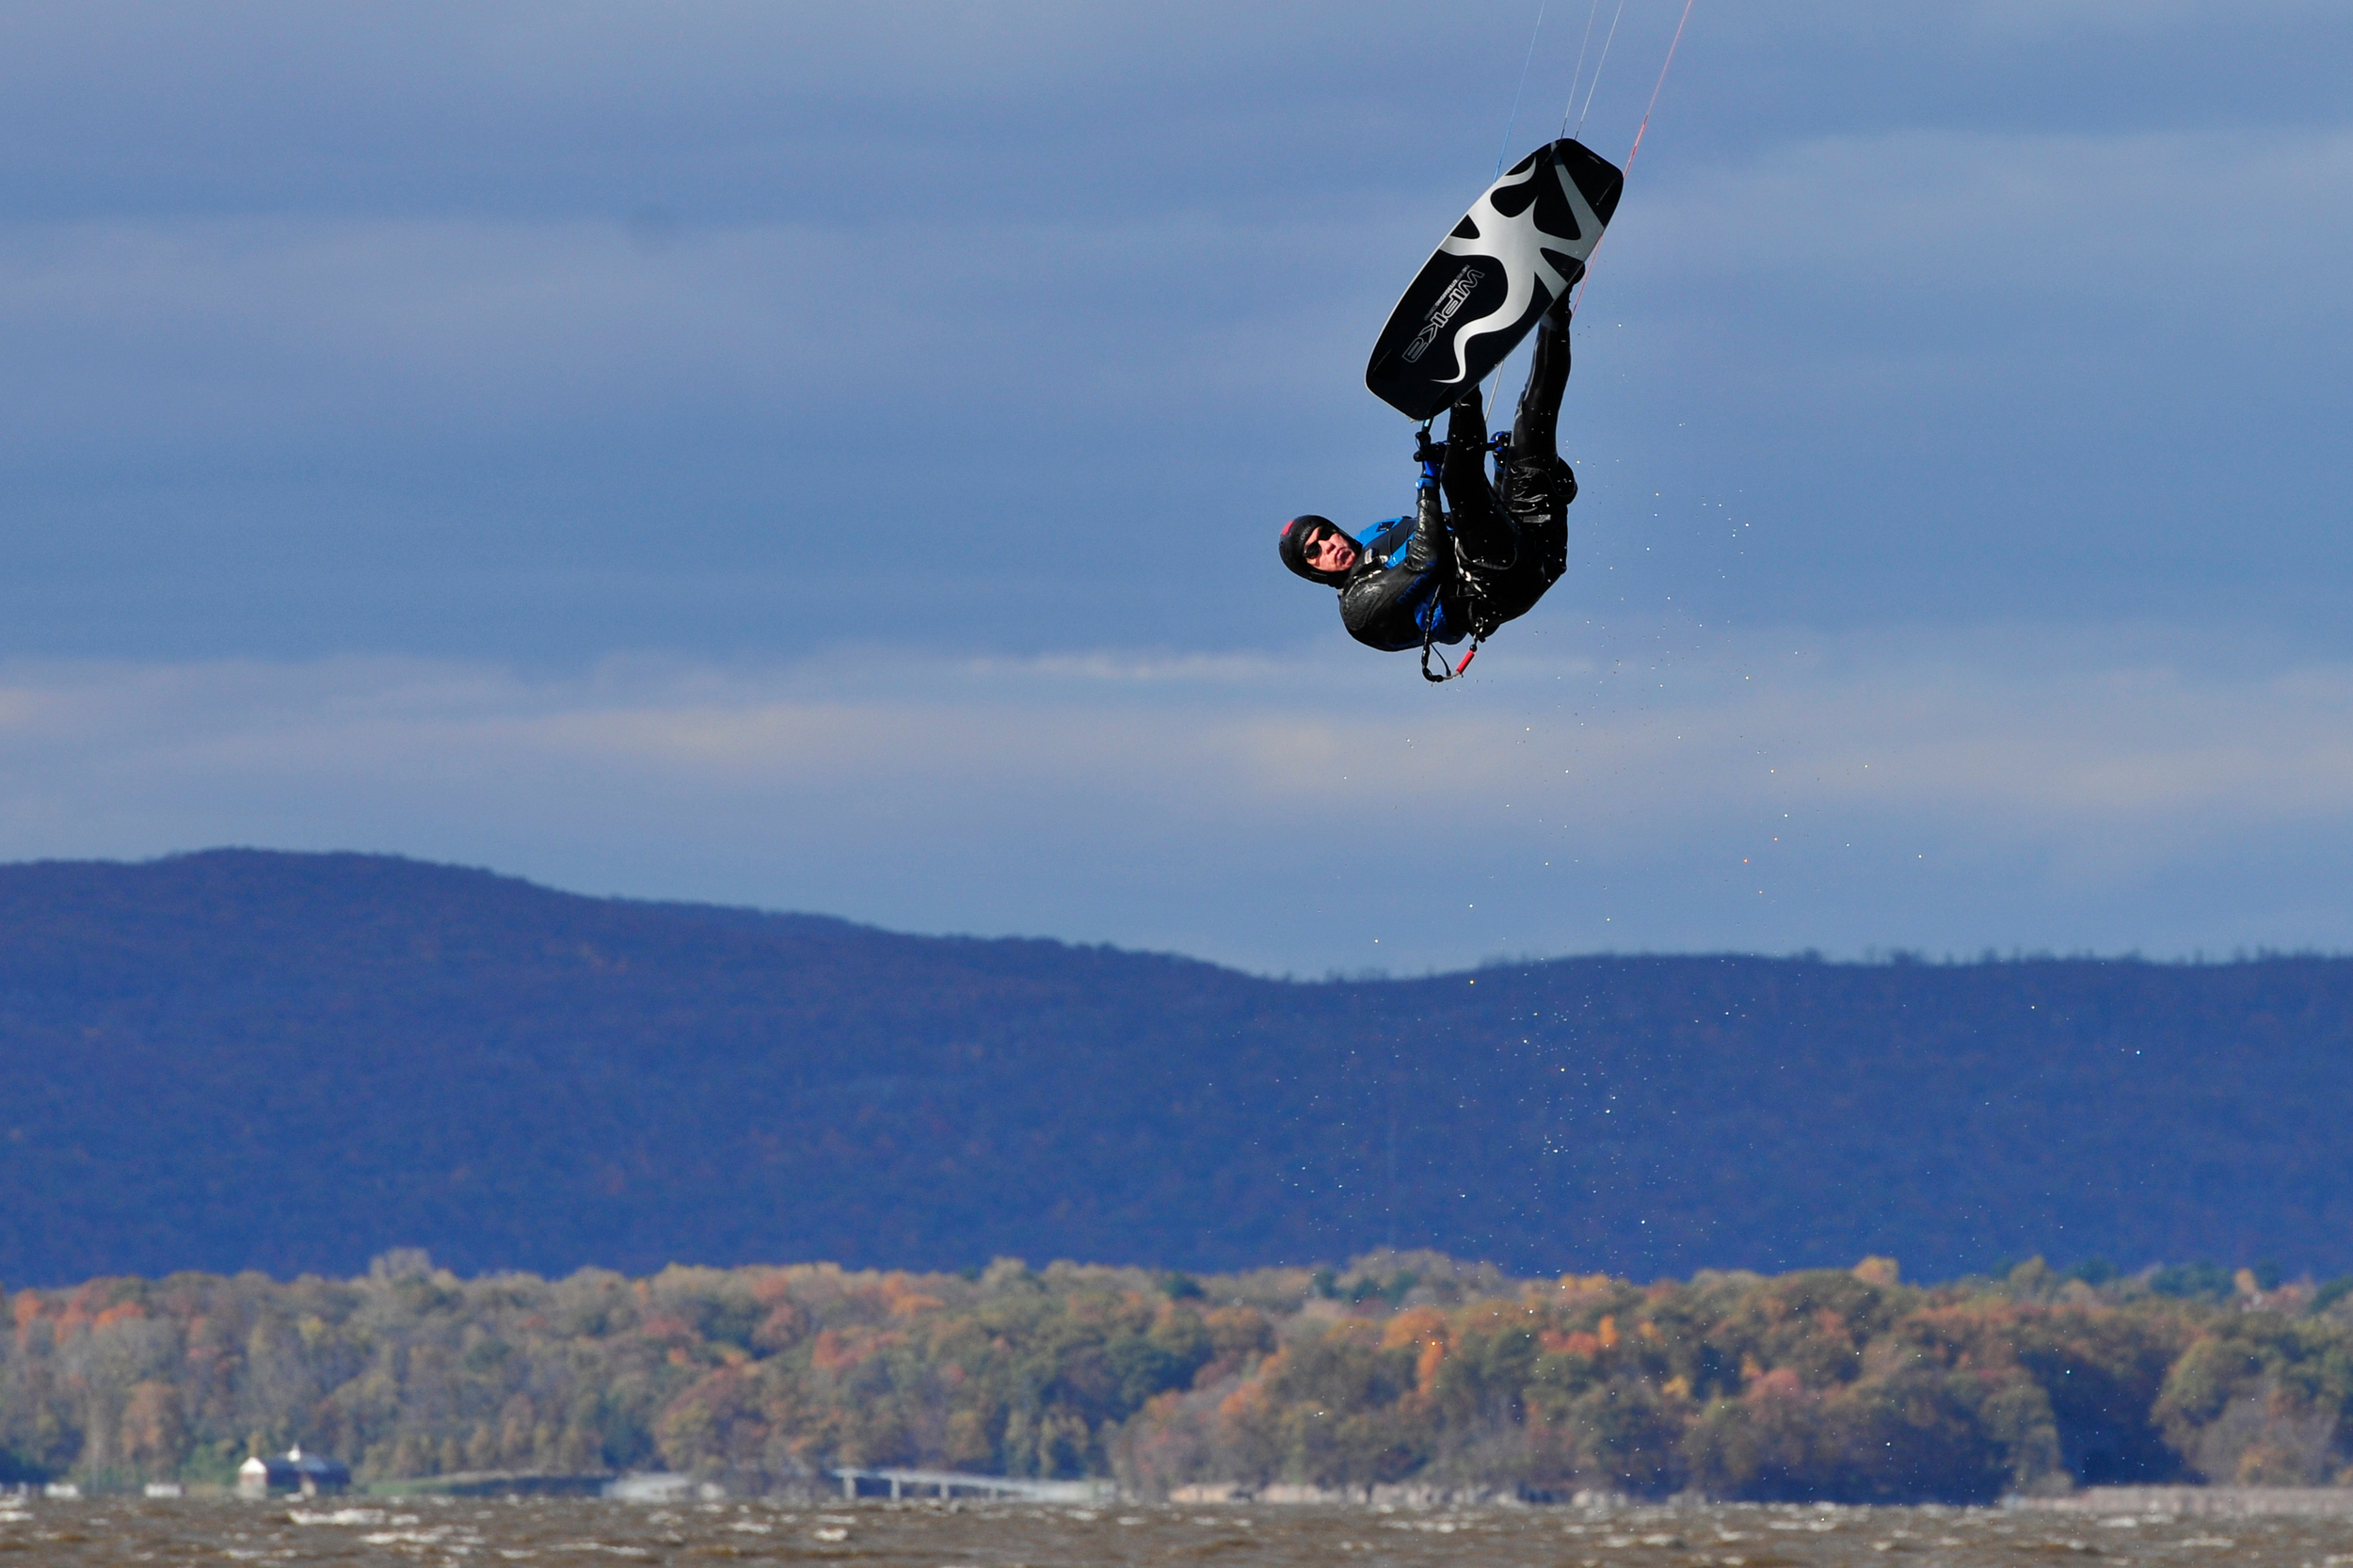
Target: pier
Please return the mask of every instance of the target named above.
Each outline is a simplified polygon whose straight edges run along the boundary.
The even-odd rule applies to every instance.
[[[907,1496],[934,1496],[943,1499],[959,1496],[1068,1503],[1106,1502],[1115,1496],[1115,1484],[1107,1480],[1039,1480],[924,1469],[840,1467],[826,1472],[840,1480],[844,1498],[859,1497],[863,1484],[888,1488],[888,1496],[895,1500]]]

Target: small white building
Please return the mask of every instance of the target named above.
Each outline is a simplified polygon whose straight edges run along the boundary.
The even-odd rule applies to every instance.
[[[709,1481],[697,1482],[692,1476],[663,1472],[633,1472],[619,1476],[602,1486],[602,1496],[616,1500],[660,1504],[686,1502],[697,1498],[706,1501],[719,1501],[728,1495],[722,1486]]]
[[[238,1493],[243,1497],[256,1498],[282,1493],[297,1494],[306,1497],[344,1493],[352,1482],[349,1468],[339,1461],[325,1456],[306,1455],[297,1445],[280,1457],[255,1456],[247,1460],[238,1471]]]

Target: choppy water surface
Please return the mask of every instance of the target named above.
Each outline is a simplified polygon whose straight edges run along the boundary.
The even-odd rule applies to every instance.
[[[296,1506],[208,1499],[116,1501],[36,1501],[0,1512],[0,1560],[9,1564],[238,1562],[372,1564],[616,1568],[616,1563],[835,1563],[899,1568],[1080,1568],[1083,1565],[1211,1565],[1216,1568],[1449,1564],[1581,1568],[1708,1565],[1735,1568],[2041,1564],[2095,1559],[2106,1564],[2234,1564],[2353,1568],[2353,1519],[2172,1518],[1925,1509],[1813,1509],[1718,1506],[1401,1511],[1271,1506],[1065,1508],[1014,1504],[853,1503],[822,1510],[751,1502],[659,1506],[592,1500],[325,1502]]]

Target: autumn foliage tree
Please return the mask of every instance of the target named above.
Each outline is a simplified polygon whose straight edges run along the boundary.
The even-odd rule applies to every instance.
[[[829,1265],[462,1279],[402,1253],[349,1281],[186,1274],[17,1292],[0,1348],[0,1470],[11,1480],[70,1476],[96,1488],[166,1478],[222,1483],[247,1453],[296,1444],[344,1457],[367,1482],[428,1482],[456,1474],[678,1468],[752,1489],[827,1486],[833,1466],[915,1465],[1030,1477],[1115,1476],[1144,1494],[1202,1482],[1359,1490],[1403,1482],[1561,1496],[1578,1490],[1777,1499],[1972,1501],[2101,1480],[2330,1483],[2348,1478],[2345,1418],[2353,1400],[2353,1294],[2245,1282],[2230,1297],[2166,1295],[2144,1278],[2066,1279],[2036,1262],[2003,1277],[1919,1289],[1899,1284],[1892,1265],[1774,1276],[1721,1272],[1645,1286],[1597,1275],[1529,1282],[1433,1255],[1373,1256],[1346,1271],[1279,1270],[1206,1277],[1004,1260],[972,1275],[845,1271]]]

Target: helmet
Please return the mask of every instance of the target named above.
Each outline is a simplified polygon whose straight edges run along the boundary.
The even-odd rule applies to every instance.
[[[1347,582],[1348,573],[1319,570],[1309,563],[1305,552],[1306,538],[1321,527],[1340,532],[1330,520],[1317,515],[1302,515],[1284,523],[1278,542],[1278,552],[1285,566],[1295,574],[1313,582],[1338,587]]]

